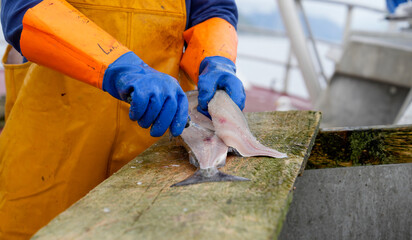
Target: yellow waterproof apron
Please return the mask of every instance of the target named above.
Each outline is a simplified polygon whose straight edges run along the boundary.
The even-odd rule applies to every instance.
[[[98,184],[140,153],[157,140],[151,137],[148,130],[140,128],[136,122],[130,121],[128,115],[129,105],[115,99],[105,92],[52,70],[29,62],[21,65],[6,64],[8,52],[2,62],[5,66],[7,95],[6,124],[0,136],[0,239],[26,239],[54,217],[82,197]],[[96,23],[143,59],[149,66],[177,78],[179,74],[179,63],[181,58],[183,45],[183,33],[186,23],[185,1],[143,0],[139,1],[89,0],[68,1]],[[182,79],[181,84],[185,91],[194,86]]]

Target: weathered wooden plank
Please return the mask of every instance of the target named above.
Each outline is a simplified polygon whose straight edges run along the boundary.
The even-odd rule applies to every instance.
[[[222,170],[227,173],[252,179],[248,182],[232,182],[208,183],[184,187],[170,188],[172,184],[182,180],[191,175],[196,169],[188,163],[188,157],[183,148],[175,146],[166,138],[162,139],[93,190],[82,199],[52,221],[35,235],[33,239],[270,239],[276,238],[280,230],[290,202],[293,185],[303,163],[307,158],[315,138],[320,120],[320,113],[309,111],[290,111],[292,112],[260,113],[247,114],[250,127],[255,136],[264,144],[270,146],[288,154],[288,158],[280,159],[261,157],[251,158],[229,157],[226,165]]]
[[[320,130],[306,167],[307,169],[341,167],[367,165],[403,163],[412,163],[412,125],[406,125],[402,126],[386,126],[364,127],[320,129]]]

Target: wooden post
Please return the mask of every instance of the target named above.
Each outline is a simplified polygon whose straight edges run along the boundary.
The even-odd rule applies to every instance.
[[[240,239],[271,239],[276,238],[281,229],[292,195],[294,182],[308,157],[316,136],[321,116],[319,112],[305,111],[251,113],[246,115],[252,132],[263,144],[288,154],[288,158],[278,159],[263,157],[246,158],[229,156],[225,167],[220,170],[227,173],[252,179],[248,182],[231,182],[207,183],[182,187],[169,187],[173,184],[184,179],[194,173],[195,169],[188,161],[188,155],[182,147],[174,146],[166,136],[98,186],[87,195],[53,220],[36,234],[32,239]]]

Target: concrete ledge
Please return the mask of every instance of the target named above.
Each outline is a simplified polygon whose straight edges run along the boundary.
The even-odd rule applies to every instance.
[[[302,176],[298,178],[295,184],[296,188],[287,218],[279,238],[283,240],[340,239],[362,239],[367,240],[386,239],[412,239],[412,164],[383,165],[327,169],[306,170]]]

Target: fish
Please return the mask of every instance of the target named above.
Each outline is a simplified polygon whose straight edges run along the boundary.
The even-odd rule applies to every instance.
[[[182,186],[206,182],[235,181],[248,181],[249,179],[241,177],[229,175],[218,170],[218,168],[225,166],[228,151],[228,147],[219,137],[215,135],[213,131],[199,125],[194,122],[191,122],[188,128],[184,129],[180,137],[181,143],[185,148],[188,151],[190,163],[198,168],[196,172],[191,176],[180,182],[172,185],[172,187]]]
[[[237,105],[232,100],[226,92],[222,90],[218,90],[208,105],[208,111],[212,119],[212,122],[215,130],[215,134],[228,146],[232,148],[233,151],[244,157],[260,156],[264,156],[276,158],[287,158],[286,154],[262,145],[252,134],[250,130],[246,119],[243,113]]]
[[[188,127],[184,129],[181,135],[177,139],[177,143],[185,148],[189,155],[189,162],[197,168],[195,173],[182,181],[172,185],[171,187],[183,186],[188,185],[207,182],[238,181],[250,181],[249,179],[242,177],[230,175],[218,170],[225,165],[228,152],[233,152],[241,156],[247,157],[252,156],[266,156],[278,158],[288,157],[287,155],[265,146],[258,142],[255,137],[251,133],[246,119],[242,112],[239,108],[224,91],[218,90],[208,105],[208,111],[212,119],[210,119],[201,113],[197,111],[198,101],[198,91],[191,91],[186,93],[189,101],[189,115],[191,119]]]
[[[207,129],[214,131],[214,127],[212,121],[208,117],[201,113],[197,111],[198,101],[198,91],[195,90],[193,91],[186,92],[188,99],[189,104],[188,111],[190,117],[192,122]]]

